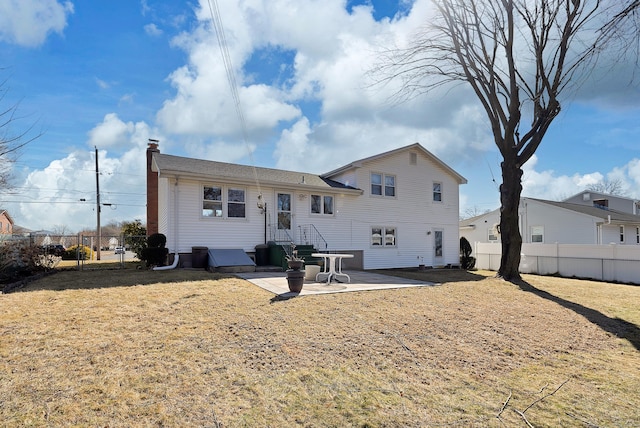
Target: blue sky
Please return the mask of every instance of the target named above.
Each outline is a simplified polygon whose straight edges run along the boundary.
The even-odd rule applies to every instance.
[[[4,81],[2,109],[18,104],[19,118],[9,129],[14,135],[35,124],[31,135],[42,132],[23,152],[15,166],[15,191],[0,194],[0,208],[7,209],[17,224],[35,230],[64,226],[71,231],[95,227],[95,147],[99,148],[101,201],[113,204],[103,210],[102,223],[145,217],[144,152],[149,138],[159,139],[162,153],[318,173],[326,172],[356,159],[419,142],[470,181],[461,187],[461,212],[475,207],[479,210],[498,208],[499,200],[495,180],[500,183],[500,159],[478,102],[466,87],[435,93],[399,105],[389,104],[390,88],[369,87],[366,73],[375,64],[375,50],[392,42],[400,43],[430,18],[429,0],[401,1],[288,0],[218,1],[249,137],[247,144],[243,141],[215,35],[212,31],[208,0],[193,1],[117,0],[110,1],[0,0],[0,81]],[[640,199],[639,88],[630,82],[627,62],[607,63],[606,68],[594,70],[590,80],[566,102],[534,158],[525,167],[524,195],[555,200],[572,195],[603,178],[622,180],[627,196]]]

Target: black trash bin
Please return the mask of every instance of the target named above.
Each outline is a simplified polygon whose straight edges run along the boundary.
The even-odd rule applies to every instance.
[[[255,259],[256,265],[261,266],[265,266],[269,264],[269,246],[265,244],[255,245]]]
[[[192,247],[192,268],[207,268],[208,260],[208,247]]]

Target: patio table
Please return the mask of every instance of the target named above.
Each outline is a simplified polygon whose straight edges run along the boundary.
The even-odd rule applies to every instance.
[[[326,280],[327,284],[338,277],[345,277],[349,283],[350,282],[350,278],[348,274],[342,272],[342,259],[347,258],[354,258],[353,254],[324,253],[313,253],[312,257],[321,257],[324,261],[323,271],[318,273],[316,276],[316,282],[320,282],[319,278],[326,274]],[[336,268],[336,260],[338,260],[337,269]]]

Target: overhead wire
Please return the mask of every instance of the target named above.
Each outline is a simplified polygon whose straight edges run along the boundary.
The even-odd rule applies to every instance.
[[[237,115],[239,120],[243,139],[254,175],[254,179],[258,189],[259,199],[262,198],[261,188],[251,149],[248,142],[248,135],[246,123],[238,91],[238,87],[229,51],[221,15],[217,0],[208,0],[208,3],[212,21],[221,53],[226,74]]]

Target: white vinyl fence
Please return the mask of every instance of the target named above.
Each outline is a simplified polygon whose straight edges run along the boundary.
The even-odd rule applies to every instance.
[[[586,278],[607,281],[640,284],[640,246],[630,245],[615,245],[541,244],[526,244],[522,245],[521,255],[520,272],[544,275],[558,274],[563,277],[571,277]],[[483,243],[475,242],[474,247],[474,255],[476,259],[476,265],[478,269],[498,270],[500,265],[501,251],[501,245],[494,243]]]

